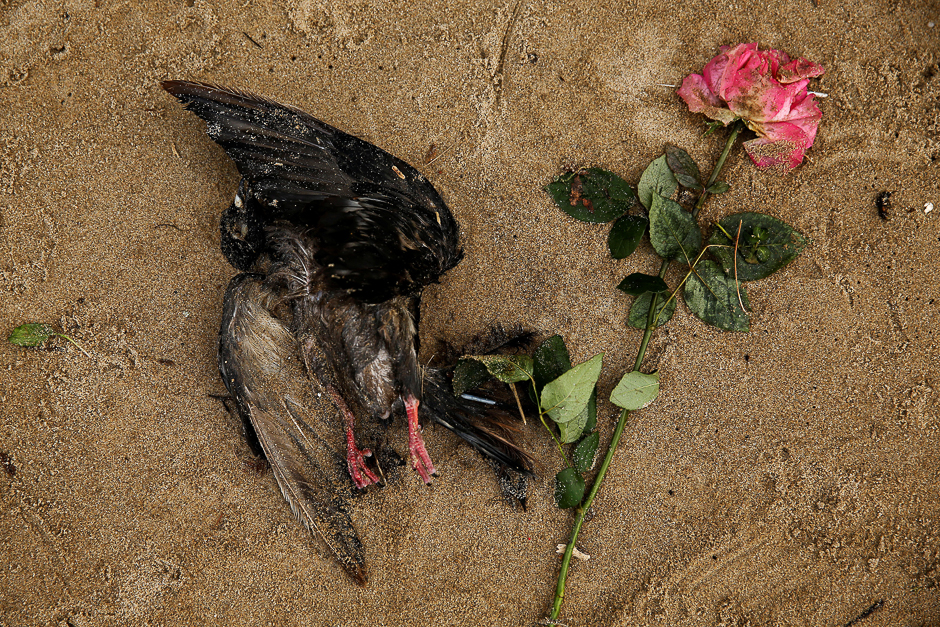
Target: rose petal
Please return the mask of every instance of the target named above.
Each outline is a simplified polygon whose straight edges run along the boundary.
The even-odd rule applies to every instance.
[[[753,90],[756,84],[762,81],[760,70],[762,60],[757,54],[757,43],[741,44],[726,53],[727,60],[724,64],[721,76],[717,82],[717,94],[730,105],[737,99]],[[717,57],[712,62],[717,61]]]
[[[788,170],[794,168],[802,162],[806,150],[813,145],[818,126],[818,119],[809,117],[790,121],[764,124],[757,128],[751,127],[762,136],[744,143],[745,149],[756,166],[762,169],[782,167]]]
[[[799,165],[803,160],[805,153],[805,148],[800,147],[789,141],[784,140],[772,141],[765,138],[758,138],[744,143],[745,150],[752,161],[759,169],[775,169],[785,173]]]
[[[825,71],[822,66],[804,58],[798,58],[780,67],[776,74],[777,78],[783,84],[792,83],[802,79],[814,78],[823,75]]]
[[[691,74],[686,77],[677,93],[689,106],[690,111],[703,113],[709,118],[721,121],[725,125],[735,120],[737,116],[727,108],[722,107],[722,103],[718,96],[710,90],[704,78],[697,74]]]

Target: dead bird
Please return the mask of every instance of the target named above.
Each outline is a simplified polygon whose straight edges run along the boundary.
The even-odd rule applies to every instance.
[[[380,481],[368,460],[372,452],[356,443],[356,422],[405,414],[411,464],[426,484],[436,471],[422,439],[419,414],[447,427],[501,467],[529,476],[533,460],[515,443],[515,427],[492,405],[454,397],[445,370],[423,368],[417,361],[419,300],[422,291],[461,260],[457,222],[434,187],[414,168],[372,144],[345,133],[301,111],[251,94],[202,83],[166,80],[161,86],[207,123],[207,134],[232,157],[242,177],[234,201],[221,217],[222,249],[231,264],[246,273],[235,277],[227,290],[219,346],[219,371],[243,418],[252,426],[287,501],[306,526],[323,538],[350,574],[361,583],[367,578],[362,548],[346,512],[338,479],[327,471],[331,452],[322,431],[330,426],[314,418],[297,391],[298,379],[332,401],[345,433],[347,471],[357,489]]]

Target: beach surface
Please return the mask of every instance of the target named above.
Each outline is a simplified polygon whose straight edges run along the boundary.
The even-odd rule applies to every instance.
[[[813,240],[783,272],[749,285],[751,332],[731,335],[705,326],[683,306],[654,336],[642,370],[661,372],[661,396],[630,420],[577,545],[591,560],[572,564],[562,619],[565,626],[912,626],[940,624],[940,7],[936,0],[845,2],[826,0],[655,2],[456,1],[151,2],[1,0],[0,5],[0,336],[27,322],[51,322],[90,353],[57,339],[36,350],[0,343],[0,622],[3,627],[409,625],[534,625],[547,616],[573,514],[554,507],[551,480],[563,463],[541,426],[530,419],[524,439],[538,467],[525,512],[506,505],[484,459],[441,427],[426,425],[425,438],[440,475],[427,487],[405,466],[390,470],[388,485],[351,498],[352,515],[365,546],[371,577],[366,587],[355,586],[320,543],[294,519],[270,472],[254,462],[239,420],[224,408],[215,352],[224,290],[236,272],[220,253],[218,219],[234,196],[239,174],[200,121],[159,88],[161,79],[200,80],[243,89],[294,105],[413,164],[437,187],[460,223],[465,260],[426,291],[421,305],[422,359],[443,341],[461,343],[494,324],[563,335],[576,362],[604,352],[598,412],[603,451],[618,416],[609,392],[635,359],[642,332],[625,325],[631,299],[614,288],[630,272],[656,273],[659,262],[647,243],[625,261],[609,258],[606,226],[578,223],[557,209],[541,188],[566,169],[598,165],[634,183],[667,142],[682,146],[709,171],[726,141],[678,98],[673,89],[726,46],[751,41],[823,64],[820,132],[804,164],[785,176],[757,171],[738,144],[722,172],[732,190],[708,200],[702,223],[747,209],[775,215]],[[381,444],[407,456],[407,433],[399,420]],[[874,200],[892,191],[887,219],[880,218]],[[683,278],[676,267],[665,278],[673,286]]]

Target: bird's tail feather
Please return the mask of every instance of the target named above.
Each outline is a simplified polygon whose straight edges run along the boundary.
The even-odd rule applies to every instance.
[[[423,398],[423,405],[429,418],[447,428],[466,441],[487,458],[519,473],[529,476],[533,475],[533,459],[516,443],[521,431],[515,423],[514,414],[505,405],[492,399],[483,392],[475,392],[474,395],[455,396],[446,370],[431,368],[425,371]]]

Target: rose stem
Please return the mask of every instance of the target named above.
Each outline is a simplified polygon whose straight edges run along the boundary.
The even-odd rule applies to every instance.
[[[552,611],[549,621],[551,625],[558,618],[564,598],[565,584],[572,556],[581,527],[606,474],[617,447],[630,412],[624,408],[618,421],[604,459],[586,500],[576,510],[576,518],[569,543],[564,554],[556,588]],[[705,187],[706,189],[715,182],[743,126],[738,120],[733,125],[723,150]],[[646,329],[635,362],[634,371],[638,371],[643,361],[654,326],[654,314],[659,294],[654,294],[650,306]],[[692,212],[694,217],[699,213],[709,193],[703,190]],[[664,260],[659,273],[660,279],[665,276],[670,260]]]

